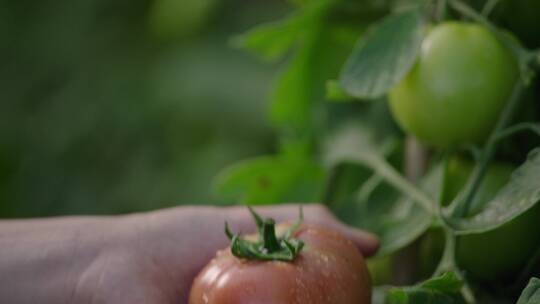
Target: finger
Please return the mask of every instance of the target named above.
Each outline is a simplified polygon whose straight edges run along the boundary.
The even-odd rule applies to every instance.
[[[344,227],[341,231],[344,235],[346,237],[352,241],[358,248],[362,253],[365,257],[373,256],[378,250],[380,246],[379,239],[374,235],[368,232],[349,227]]]

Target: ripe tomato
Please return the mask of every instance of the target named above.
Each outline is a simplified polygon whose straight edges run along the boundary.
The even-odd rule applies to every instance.
[[[457,239],[456,248],[457,263],[472,277],[487,281],[503,278],[509,278],[519,272],[526,264],[540,244],[540,229],[538,229],[538,221],[540,217],[540,205],[499,228],[485,233],[462,236]],[[472,204],[470,215],[477,213],[495,196],[497,192],[509,179],[514,167],[506,164],[494,164],[489,168],[485,178]],[[449,180],[451,184],[448,188],[449,199],[453,198],[465,183],[466,179],[472,170],[472,164],[459,161],[452,161],[449,166]]]
[[[299,225],[290,236],[305,246],[299,246],[298,255],[290,261],[276,260],[260,260],[237,257],[238,252],[229,248],[219,251],[216,256],[200,273],[195,279],[190,293],[189,304],[296,304],[370,304],[371,286],[369,274],[362,256],[352,243],[336,232],[324,228],[307,225]],[[280,226],[281,230],[289,228],[289,225]],[[266,249],[262,248],[262,253],[267,253]],[[259,234],[262,239],[263,234],[260,230]],[[232,242],[234,246],[235,235]]]
[[[417,63],[400,83],[389,92],[389,99],[392,112],[399,125],[406,131],[427,144],[441,148],[481,141],[485,138],[496,122],[518,76],[518,67],[514,56],[485,28],[476,24],[460,22],[447,22],[436,26],[430,30],[423,42]]]

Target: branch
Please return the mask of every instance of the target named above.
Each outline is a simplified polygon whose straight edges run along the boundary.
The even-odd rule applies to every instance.
[[[520,132],[526,131],[530,131],[534,133],[539,136],[540,136],[540,124],[538,123],[524,122],[509,127],[505,129],[498,133],[496,140],[499,141],[505,138],[513,135]]]

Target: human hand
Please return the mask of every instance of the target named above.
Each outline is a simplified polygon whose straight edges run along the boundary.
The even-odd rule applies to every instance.
[[[229,242],[223,231],[226,220],[233,230],[251,234],[257,229],[246,207],[179,207],[152,212],[113,217],[49,219],[46,224],[40,224],[42,233],[54,227],[55,234],[61,241],[55,246],[65,248],[56,252],[53,261],[42,261],[38,268],[44,273],[50,268],[50,279],[35,290],[35,295],[23,294],[28,287],[17,293],[17,282],[4,284],[4,292],[0,286],[0,299],[5,292],[14,294],[10,303],[35,303],[36,299],[41,303],[160,303],[187,303],[188,294],[194,277],[214,256],[217,250],[225,248]],[[303,205],[305,222],[328,227],[338,231],[355,243],[365,256],[373,255],[378,247],[378,241],[373,235],[346,226],[340,222],[322,205]],[[297,204],[255,208],[264,217],[273,217],[277,222],[297,220],[299,208]],[[28,254],[40,251],[27,248]],[[29,272],[36,270],[37,266],[29,267]],[[44,246],[40,250],[49,251]],[[12,272],[21,271],[19,267]]]

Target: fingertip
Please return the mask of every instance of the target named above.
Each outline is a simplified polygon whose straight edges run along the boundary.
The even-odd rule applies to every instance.
[[[365,231],[352,228],[349,228],[348,231],[349,238],[355,243],[361,252],[365,257],[369,257],[374,255],[380,247],[380,242],[377,236],[371,233]]]

